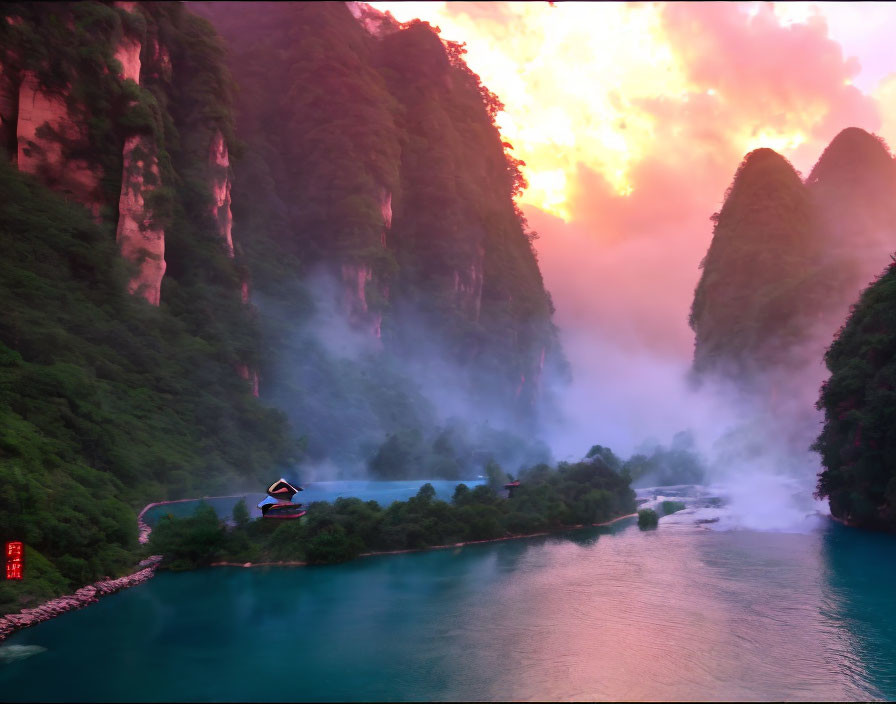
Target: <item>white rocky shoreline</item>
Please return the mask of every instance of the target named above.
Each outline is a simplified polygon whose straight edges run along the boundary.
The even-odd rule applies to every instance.
[[[0,616],[0,642],[4,641],[11,634],[65,613],[97,602],[99,598],[140,584],[152,578],[158,565],[162,559],[162,555],[153,555],[137,563],[138,571],[116,579],[104,579],[78,589],[74,594],[61,596],[50,600],[36,607],[24,609],[17,613]],[[155,502],[146,505],[137,516],[138,530],[138,543],[144,546],[147,542],[152,529],[144,520],[145,513],[155,506],[196,500],[194,498],[181,500]],[[232,497],[204,497],[202,498],[233,498]]]
[[[104,579],[79,589],[74,594],[62,596],[48,601],[35,608],[24,609],[15,614],[10,614],[0,617],[0,643],[16,631],[32,626],[62,614],[97,602],[99,598],[142,583],[152,578],[158,565],[162,560],[162,555],[154,555],[140,562],[138,571],[116,579]]]

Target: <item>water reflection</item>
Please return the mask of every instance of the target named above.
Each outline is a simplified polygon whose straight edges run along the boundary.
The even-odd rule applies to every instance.
[[[850,666],[847,672],[857,680],[870,680],[875,685],[868,696],[891,700],[896,699],[896,538],[891,535],[869,532],[847,528],[833,522],[823,538],[824,574],[825,578],[823,612],[839,629],[843,651],[852,654],[852,658],[844,658],[844,664]]]
[[[664,700],[858,700],[894,697],[896,679],[896,539],[834,527],[820,532],[801,534],[708,531],[692,524],[661,522],[658,531],[641,532],[631,522],[574,534],[366,559],[328,568],[223,569],[160,575],[146,584],[105,599],[91,607],[16,634],[8,644],[50,648],[46,652],[0,667],[0,687],[6,700],[466,700]]]
[[[474,667],[473,680],[490,681],[489,686],[475,695],[490,699],[679,699],[818,700],[863,699],[876,694],[854,653],[845,648],[835,620],[822,612],[821,536],[741,532],[709,533],[682,526],[670,526],[653,534],[630,531],[602,538],[595,546],[572,542],[528,550],[518,577],[503,584],[491,609],[467,624],[475,652],[483,654]]]

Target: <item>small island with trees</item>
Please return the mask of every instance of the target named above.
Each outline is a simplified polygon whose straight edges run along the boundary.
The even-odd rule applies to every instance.
[[[636,505],[629,474],[612,468],[599,452],[576,463],[561,462],[555,469],[543,463],[524,470],[515,479],[512,499],[503,488],[510,479],[494,461],[487,466],[488,483],[473,488],[458,483],[450,502],[437,499],[432,484],[424,483],[415,497],[383,507],[378,502],[351,498],[311,503],[301,521],[276,522],[252,519],[243,500],[235,506],[231,526],[221,520],[211,506],[201,505],[191,518],[164,517],[154,529],[148,542],[151,552],[164,555],[162,569],[183,570],[219,563],[298,562],[324,564],[343,562],[367,553],[404,551],[537,534],[600,524],[634,514]]]

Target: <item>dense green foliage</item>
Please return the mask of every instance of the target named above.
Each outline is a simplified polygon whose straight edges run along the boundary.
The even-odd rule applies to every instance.
[[[661,503],[661,508],[664,515],[669,515],[685,509],[686,506],[683,502],[670,500],[666,500]]]
[[[42,174],[32,180],[0,162],[0,294],[5,308],[0,325],[0,535],[25,540],[32,569],[24,583],[0,589],[0,610],[6,611],[132,566],[137,549],[134,510],[147,501],[221,492],[268,479],[277,466],[294,463],[300,451],[282,414],[260,406],[237,369],[260,369],[264,399],[285,409],[307,441],[309,458],[368,468],[378,477],[471,476],[496,458],[512,469],[549,458],[545,447],[531,438],[542,364],[562,369],[549,299],[537,267],[530,232],[513,200],[523,184],[519,163],[505,150],[493,120],[501,104],[466,66],[461,46],[445,42],[427,24],[389,25],[381,40],[366,33],[341,3],[214,9],[232,46],[229,62],[241,84],[238,113],[224,46],[209,23],[178,3],[138,3],[133,12],[104,2],[4,4],[0,10],[0,89],[13,91],[33,72],[43,90],[61,99],[83,135],[57,134],[45,124],[37,136],[58,143],[63,164],[84,162],[100,177],[98,219],[51,190],[67,190]],[[464,536],[602,518],[628,508],[618,473],[568,478],[583,469],[563,468],[536,493],[514,495],[512,516],[480,492],[472,506],[455,506]],[[147,166],[147,222],[164,229],[166,270],[158,309],[125,293],[134,268],[119,258],[114,236],[125,142],[136,134],[144,138],[134,161],[158,159],[158,184]],[[387,518],[386,537],[361,537],[319,507],[309,513],[302,553],[315,562],[347,557],[371,544],[408,546],[436,539],[408,516]],[[270,530],[238,510],[234,517],[238,548],[205,510],[190,520],[185,543],[175,522],[153,532],[175,557],[172,567],[191,565],[213,553],[252,549],[251,531]],[[231,257],[211,216],[211,177],[221,175],[209,161],[210,145],[220,131],[234,159],[235,256]],[[140,82],[122,80],[115,50],[124,39],[140,44]],[[241,284],[251,279],[261,311],[241,301]],[[434,398],[426,380],[464,400]],[[12,156],[16,138],[3,126],[2,146]],[[395,218],[388,231],[384,220],[390,203]],[[371,334],[382,315],[382,340]]]
[[[230,528],[215,518],[213,510],[203,506],[191,519],[164,518],[151,535],[150,550],[166,555],[163,566],[178,569],[199,566],[222,560],[237,561],[301,560],[316,564],[346,561],[364,552],[414,549],[525,534],[603,522],[634,511],[634,495],[625,479],[598,459],[572,464],[560,464],[555,470],[545,465],[537,465],[521,473],[522,484],[509,500],[485,484],[473,488],[459,484],[450,503],[436,499],[432,485],[424,484],[416,496],[382,508],[377,502],[348,498],[310,504],[305,518],[290,521],[260,520]]]
[[[814,447],[821,455],[824,468],[819,477],[818,495],[829,498],[832,514],[855,524],[878,528],[896,529],[896,267],[892,265],[862,295],[853,312],[826,354],[825,360],[832,375],[822,388],[817,407],[825,413],[824,427]]]
[[[638,527],[642,530],[655,529],[658,525],[659,517],[656,511],[652,509],[642,509],[638,511]]]
[[[126,135],[147,129],[157,142],[162,182],[152,216],[165,224],[168,268],[159,309],[125,292],[130,268],[118,255],[113,221],[94,222],[83,207],[70,202],[0,161],[0,296],[4,307],[0,328],[0,538],[26,541],[29,579],[0,589],[0,611],[8,611],[106,575],[118,575],[132,565],[136,544],[135,508],[151,500],[207,493],[265,480],[274,466],[292,461],[295,452],[283,414],[262,407],[236,372],[238,364],[251,363],[260,355],[251,313],[240,301],[238,264],[226,256],[207,210],[210,197],[206,169],[210,136],[217,128],[229,134],[227,77],[211,27],[176,4],[145,5],[133,16],[100,3],[6,4],[0,27],[3,50],[20,50],[23,66],[14,62],[3,70],[36,70],[49,90],[72,79],[71,110],[90,115],[89,145],[62,145],[83,150],[103,172],[109,203],[120,186],[122,144]],[[187,64],[192,70],[166,72],[144,45],[144,87],[117,81],[112,50],[122,31],[158,39],[169,50],[174,67]],[[143,128],[131,110],[142,106],[148,110]],[[22,19],[14,24],[4,21],[9,14]]]

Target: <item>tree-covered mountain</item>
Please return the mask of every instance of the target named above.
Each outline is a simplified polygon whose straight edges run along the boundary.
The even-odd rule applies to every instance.
[[[366,7],[332,3],[199,3],[196,8],[213,22],[227,42],[230,66],[238,85],[237,130],[247,157],[235,166],[233,208],[272,358],[262,373],[261,395],[286,410],[298,430],[307,435],[310,459],[346,465],[366,464],[377,475],[384,455],[416,459],[392,464],[387,476],[432,476],[425,467],[455,467],[446,476],[470,475],[481,462],[468,459],[493,453],[508,461],[526,461],[527,436],[550,407],[541,377],[564,367],[551,317],[552,305],[539,272],[527,224],[513,201],[524,180],[493,122],[500,104],[463,62],[463,47],[441,40],[436,30],[421,21],[403,25]],[[453,446],[448,459],[435,447],[460,424],[473,448]]]
[[[881,139],[855,127],[841,131],[826,149],[804,183],[783,157],[766,148],[749,153],[739,169],[715,220],[713,237],[694,296],[690,322],[695,332],[694,372],[697,377],[712,375],[727,377],[742,388],[762,387],[760,380],[772,374],[779,383],[783,372],[799,370],[819,358],[860,293],[879,270],[896,240],[896,207],[892,194],[896,188],[896,164]]]
[[[827,290],[837,293],[825,297],[827,307],[823,314],[828,334],[827,343],[849,314],[849,307],[858,300],[859,295],[880,272],[896,244],[896,163],[882,139],[857,128],[847,128],[838,134],[823,153],[805,181],[817,215],[819,236],[822,246],[820,266]]]
[[[814,447],[821,455],[824,468],[819,477],[818,495],[829,498],[832,515],[856,525],[896,530],[896,265],[891,264],[879,278],[865,290],[849,318],[824,357],[831,375],[823,386],[817,408],[825,413],[824,427]]]
[[[888,374],[896,351],[887,335],[895,288],[892,269],[861,293],[886,262],[896,243],[896,164],[883,140],[858,128],[847,128],[833,139],[804,183],[784,159],[767,148],[749,153],[740,167],[719,214],[692,307],[691,323],[696,335],[693,371],[697,379],[725,379],[750,397],[761,418],[765,443],[774,432],[782,435],[792,452],[802,453],[819,430],[806,399],[822,380],[818,362],[836,333],[825,358],[831,377],[823,386],[817,408],[825,412],[824,429],[812,447],[820,453],[824,468],[819,477],[818,496],[829,497],[833,514],[863,526],[896,527],[894,468],[887,462],[890,425]]]
[[[815,266],[817,241],[811,201],[799,176],[787,160],[772,150],[763,148],[749,153],[738,169],[719,213],[713,216],[714,226],[712,242],[701,267],[703,271],[696,289],[689,322],[695,333],[694,371],[698,376],[717,375],[750,383],[769,369],[797,364],[792,351],[804,341],[808,323],[814,322],[812,274]]]
[[[236,486],[253,487],[298,457],[283,414],[262,406],[239,371],[261,358],[259,337],[251,309],[241,300],[242,267],[229,246],[227,214],[215,192],[226,189],[229,169],[218,163],[232,137],[231,86],[220,43],[209,24],[176,4],[5,3],[0,20],[0,105],[5,157],[0,162],[0,296],[0,416],[0,538],[26,542],[26,579],[21,586],[0,585],[0,611],[130,568],[135,558],[137,508],[152,500],[223,492]]]
[[[136,554],[135,510],[149,501],[251,488],[299,461],[304,443],[308,459],[342,467],[367,467],[378,476],[468,476],[496,456],[515,468],[549,459],[532,432],[544,410],[543,368],[564,369],[528,226],[513,202],[523,180],[493,122],[500,103],[464,64],[462,47],[441,41],[436,30],[418,21],[405,26],[364,7],[336,3],[205,6],[225,37],[182,3],[74,2],[70,3],[4,3],[0,9],[0,296],[4,309],[0,325],[0,538],[26,541],[27,580],[15,590],[0,584],[0,611],[127,569]]]

